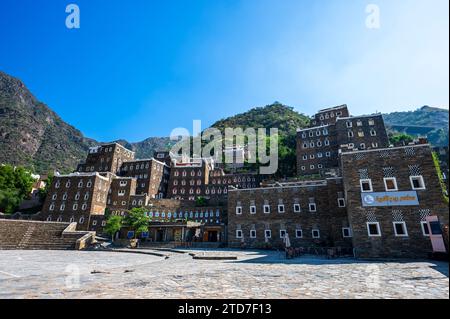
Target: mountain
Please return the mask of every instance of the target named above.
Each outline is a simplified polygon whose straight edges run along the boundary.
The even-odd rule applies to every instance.
[[[65,122],[45,104],[37,100],[21,81],[0,71],[0,163],[7,163],[15,165],[23,165],[38,173],[45,173],[51,170],[57,170],[61,172],[70,172],[74,170],[79,162],[85,158],[89,147],[100,143],[86,137],[78,130]],[[138,157],[151,157],[155,149],[165,148],[169,142],[169,138],[150,138],[138,143],[120,142],[136,152]]]
[[[444,146],[449,144],[449,110],[426,106],[424,106],[414,111],[402,112],[395,112],[387,114],[383,114],[384,121],[389,132],[397,132],[404,133],[415,136],[427,136],[430,143],[436,146]]]
[[[273,104],[262,107],[256,107],[244,113],[242,113],[216,122],[211,126],[222,131],[227,127],[234,128],[240,128],[244,129],[250,127],[255,128],[278,128],[280,135],[288,136],[293,135],[295,136],[297,128],[301,128],[306,127],[309,123],[309,117],[297,112],[291,107],[282,104],[278,102],[274,102]]]

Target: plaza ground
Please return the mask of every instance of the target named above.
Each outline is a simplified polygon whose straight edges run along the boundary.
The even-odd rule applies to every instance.
[[[237,260],[232,261],[218,260],[197,260],[187,253],[145,250],[144,252],[164,254],[164,256],[144,254],[95,251],[0,251],[0,298],[188,298],[290,298],[294,299],[315,298],[449,298],[448,262],[430,261],[365,261],[350,259],[330,259],[308,256],[286,261],[281,253],[268,251],[239,251],[225,250],[187,251],[198,256],[236,256]]]

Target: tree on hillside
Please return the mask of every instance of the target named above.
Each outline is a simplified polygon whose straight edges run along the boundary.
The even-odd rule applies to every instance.
[[[130,230],[134,231],[134,235],[136,239],[137,233],[148,232],[149,220],[149,219],[145,214],[145,210],[142,208],[133,208],[126,216],[124,219],[124,224],[130,228]]]
[[[389,139],[390,143],[394,145],[394,146],[405,145],[409,145],[407,144],[414,141],[414,137],[410,135],[403,133],[393,133],[395,134],[390,134]]]

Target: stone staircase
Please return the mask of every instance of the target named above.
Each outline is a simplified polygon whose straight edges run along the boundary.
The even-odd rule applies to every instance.
[[[80,232],[74,231],[74,225],[66,223],[30,221],[18,220],[0,220],[0,250],[69,250],[80,249],[80,240],[85,239],[89,240],[90,232]],[[81,245],[82,249],[86,245]],[[95,233],[92,235],[95,237]]]

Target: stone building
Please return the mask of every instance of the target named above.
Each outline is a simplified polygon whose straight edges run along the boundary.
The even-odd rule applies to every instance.
[[[430,231],[425,220],[429,216],[438,216],[441,228],[448,227],[448,205],[444,201],[438,179],[436,168],[433,162],[430,145],[415,145],[403,147],[353,151],[341,154],[340,158],[347,204],[347,211],[353,234],[353,246],[357,257],[426,257],[432,250],[431,242],[429,237]]]
[[[151,159],[142,159],[126,162],[122,164],[120,171],[121,176],[133,177],[137,179],[136,194],[145,194],[152,198],[162,198],[166,197],[167,190],[169,179],[169,167],[164,163],[153,158]]]
[[[371,149],[389,147],[389,142],[382,115],[379,114],[351,117],[346,106],[340,107],[322,110],[314,116],[312,123],[319,123],[319,125],[297,130],[297,174],[302,176],[313,175],[317,175],[326,176],[327,174],[336,175],[340,175],[336,171],[339,166],[338,157],[339,153],[349,150],[362,149]]]
[[[111,182],[111,184],[108,192],[107,205],[108,209],[114,214],[117,214],[124,211],[127,211],[131,205],[132,196],[136,194],[137,183],[136,178],[130,177],[114,177]]]
[[[168,193],[167,197],[170,198],[182,200],[189,200],[193,201],[197,198],[204,196],[205,185],[209,184],[209,179],[210,171],[215,169],[213,162],[207,159],[199,158],[197,159],[191,159],[188,161],[182,161],[172,160],[168,189]]]
[[[77,170],[79,172],[110,172],[116,174],[118,174],[123,163],[134,159],[135,153],[127,149],[121,145],[117,143],[110,143],[90,148],[85,162],[78,165]]]
[[[47,221],[74,222],[78,222],[78,229],[83,230],[87,229],[91,216],[103,215],[107,206],[107,197],[111,184],[112,178],[111,174],[100,175],[97,171],[93,173],[75,173],[67,175],[55,175],[49,190],[39,218]]]
[[[272,247],[277,248],[283,248],[286,234],[288,234],[291,244],[296,247],[340,247],[348,250],[351,246],[351,232],[347,217],[342,178],[330,178],[325,180],[282,183],[277,183],[268,187],[253,189],[230,189],[228,196],[228,242],[230,247],[239,247],[244,246],[254,248]]]

